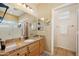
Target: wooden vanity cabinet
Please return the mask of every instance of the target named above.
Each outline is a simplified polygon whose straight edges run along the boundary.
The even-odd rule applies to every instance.
[[[40,39],[39,42],[39,46],[40,44],[39,48],[40,50],[39,49],[41,55],[44,51],[44,39]]]
[[[19,54],[20,52],[20,56],[28,56],[28,53],[27,46],[21,48]]]
[[[37,56],[41,55],[44,51],[44,39],[41,39],[37,41],[29,45],[28,44],[29,50],[29,56]]]
[[[29,56],[39,56],[40,55],[39,50],[39,41],[37,41],[33,43],[29,45],[28,44],[29,50]]]
[[[6,52],[6,56],[38,56],[42,54],[44,50],[44,39],[39,39],[41,40],[38,40],[28,45],[26,45],[22,47],[15,50],[11,51],[7,53]]]

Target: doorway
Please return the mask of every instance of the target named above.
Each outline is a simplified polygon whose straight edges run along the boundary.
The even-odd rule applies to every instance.
[[[54,12],[54,16],[55,14],[54,19],[54,24],[55,22],[54,29],[54,55],[61,56],[75,56],[77,54],[78,50],[78,38],[76,37],[78,37],[77,33],[78,29],[78,24],[77,20],[78,20],[77,14],[77,10],[78,4],[67,4],[65,5],[55,9]]]

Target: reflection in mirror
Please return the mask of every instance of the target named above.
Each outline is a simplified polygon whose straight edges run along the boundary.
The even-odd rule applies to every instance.
[[[2,16],[0,16],[0,24],[2,22],[8,9],[9,7],[2,3],[0,3],[0,10],[4,11]],[[1,9],[4,9],[5,7],[5,11]]]
[[[0,23],[0,38],[3,40],[12,39],[17,38],[21,38],[22,37],[24,39],[28,38],[26,37],[31,37],[32,35],[32,37],[38,34],[36,34],[37,32],[37,26],[38,22],[36,17],[27,13],[26,13],[23,11],[16,8],[12,6],[13,5],[9,3],[5,4],[7,3],[4,4],[10,7],[9,8],[6,14],[2,23]],[[4,13],[2,12],[6,9],[0,9],[0,16]],[[30,24],[31,24],[31,25],[30,26]],[[5,35],[4,36],[4,34],[5,34]]]
[[[22,34],[21,35],[22,31],[18,28],[19,21],[19,17],[24,14],[24,12],[13,7],[10,7],[7,12],[3,20],[0,24],[0,37],[3,41],[4,40],[16,38],[20,38]],[[0,6],[0,15],[2,18],[3,13],[4,15],[5,8],[1,8]],[[9,4],[8,2],[8,6],[12,6]]]

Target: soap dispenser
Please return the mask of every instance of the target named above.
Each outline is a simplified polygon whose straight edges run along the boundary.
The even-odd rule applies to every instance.
[[[0,50],[5,50],[5,42],[1,40],[3,39],[0,38]]]

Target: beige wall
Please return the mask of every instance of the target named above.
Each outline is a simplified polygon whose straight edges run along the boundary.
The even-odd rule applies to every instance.
[[[46,25],[48,26],[45,26],[43,31],[38,31],[37,33],[38,35],[42,35],[45,36],[45,49],[47,52],[51,52],[51,25]]]
[[[37,8],[38,12],[39,17],[38,15],[39,18],[44,17],[45,18],[45,22],[49,20],[49,21],[53,20],[53,16],[52,11],[55,7],[60,5],[62,4],[55,4],[51,3],[53,4],[42,4],[38,5],[38,10]],[[46,39],[45,41],[46,45],[45,46],[45,50],[50,53],[51,53],[52,50],[53,52],[53,48],[51,48],[52,41],[51,43],[52,39],[51,41],[51,27],[52,29],[51,24],[50,24],[46,26],[45,27],[45,31],[39,31],[38,34],[43,35],[45,35]]]

